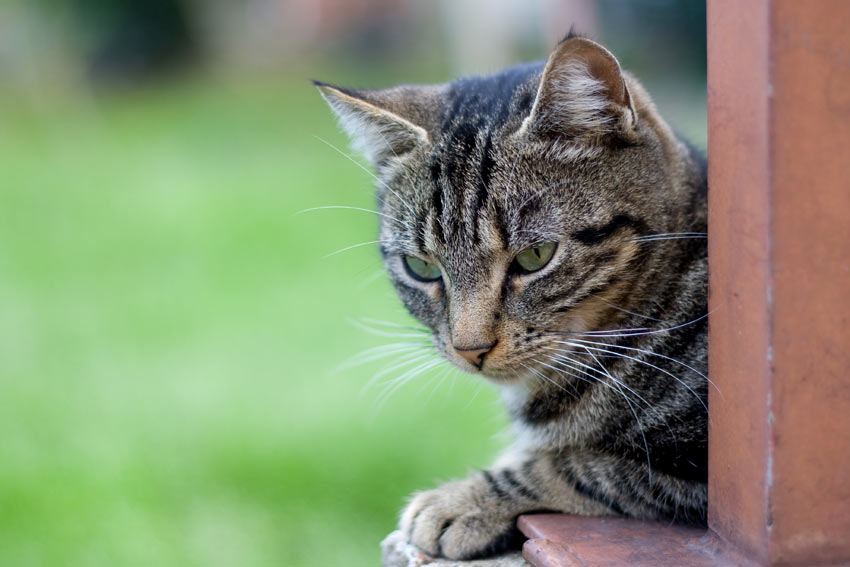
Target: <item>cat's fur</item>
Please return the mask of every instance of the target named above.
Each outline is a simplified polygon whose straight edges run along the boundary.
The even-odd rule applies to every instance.
[[[490,469],[414,496],[402,516],[401,528],[411,542],[433,555],[464,559],[494,553],[512,542],[518,514],[543,510],[589,515],[617,514],[637,518],[703,523],[706,515],[707,416],[706,242],[706,182],[704,161],[673,134],[636,78],[622,71],[612,54],[589,39],[569,37],[557,46],[547,62],[517,66],[494,75],[433,86],[405,86],[379,91],[353,90],[317,84],[343,124],[374,165],[380,179],[381,250],[393,282],[409,311],[432,330],[434,344],[454,365],[500,384],[516,430],[517,443]],[[509,270],[516,253],[543,241],[559,243],[551,262],[538,272],[523,274]],[[430,284],[414,280],[404,268],[403,255],[416,255],[442,268],[443,278]],[[479,367],[462,356],[464,349],[487,347]],[[689,232],[675,237],[639,238]]]

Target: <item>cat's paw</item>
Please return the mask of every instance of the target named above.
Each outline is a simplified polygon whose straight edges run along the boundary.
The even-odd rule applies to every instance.
[[[452,482],[434,490],[418,493],[412,500],[402,515],[401,529],[408,541],[433,556],[465,560],[498,553],[518,543],[519,533],[516,528],[516,514],[511,511],[512,506],[493,491],[479,474],[467,480]]]

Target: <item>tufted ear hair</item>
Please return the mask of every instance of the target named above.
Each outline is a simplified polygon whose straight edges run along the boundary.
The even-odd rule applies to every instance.
[[[342,127],[352,140],[352,145],[378,169],[388,165],[393,158],[399,158],[417,147],[432,143],[429,129],[434,122],[440,98],[439,87],[419,86],[404,86],[383,90],[357,90],[338,87],[314,81],[321,94],[336,114]]]
[[[569,37],[560,43],[549,57],[541,78],[535,102],[530,114],[523,124],[521,131],[537,136],[561,138],[565,137],[589,140],[598,139],[613,135],[628,140],[633,138],[637,117],[631,95],[618,62],[610,52],[600,45],[588,39],[580,37]]]

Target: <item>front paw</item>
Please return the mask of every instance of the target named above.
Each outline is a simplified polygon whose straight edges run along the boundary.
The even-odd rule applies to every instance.
[[[465,560],[501,552],[518,542],[519,535],[515,523],[516,515],[504,494],[495,494],[481,474],[469,479],[449,483],[437,489],[417,494],[402,514],[401,529],[409,541],[430,555]]]

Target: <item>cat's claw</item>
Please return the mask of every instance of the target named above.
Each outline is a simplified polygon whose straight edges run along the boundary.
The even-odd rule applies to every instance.
[[[432,556],[464,560],[485,556],[505,550],[516,539],[515,515],[506,512],[504,504],[490,493],[486,485],[476,478],[447,483],[440,488],[416,494],[402,515],[401,529],[410,542]]]

